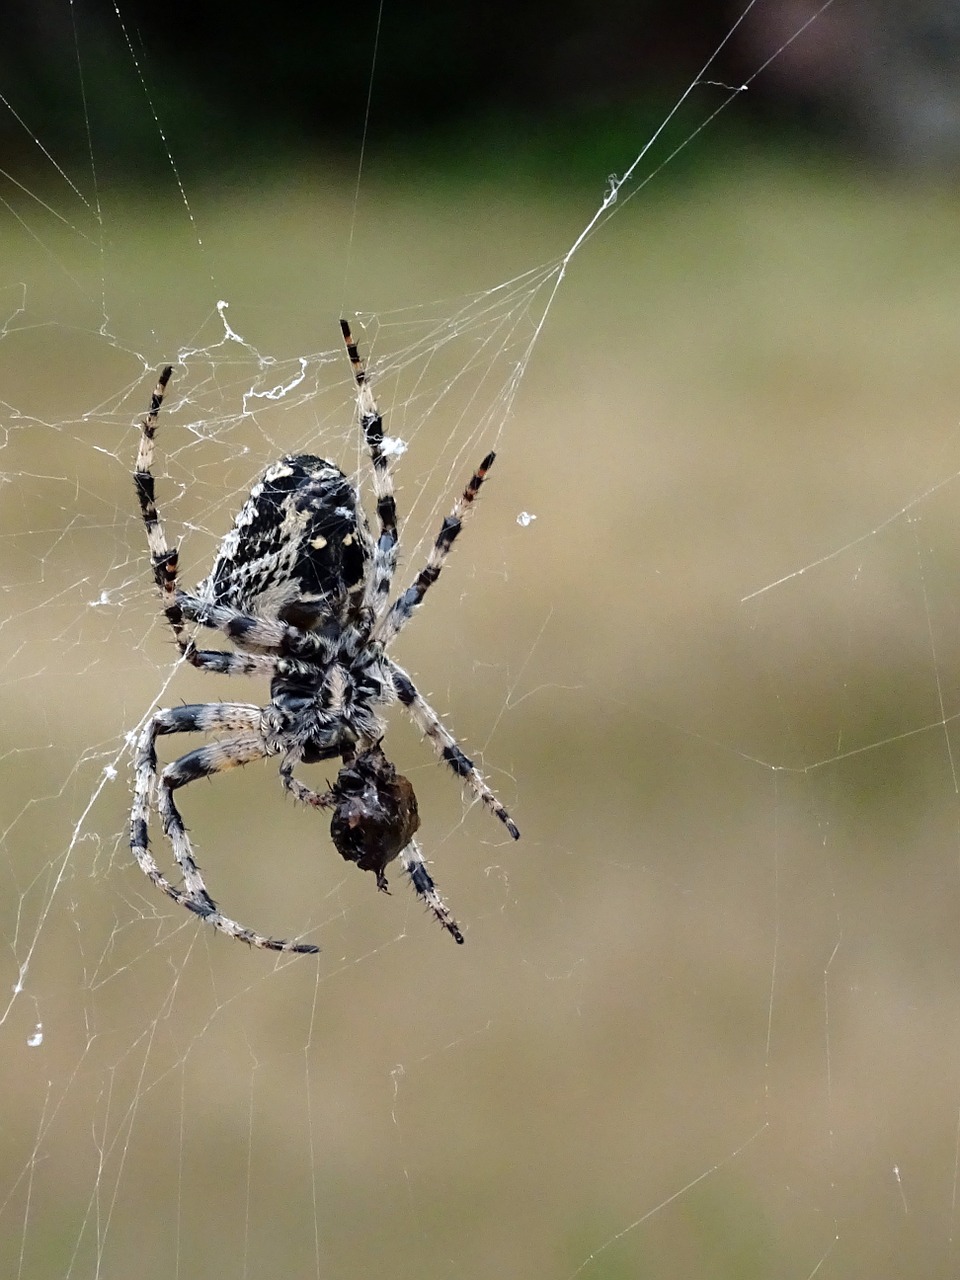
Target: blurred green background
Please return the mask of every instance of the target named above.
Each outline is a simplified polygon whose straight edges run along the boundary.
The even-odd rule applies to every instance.
[[[899,81],[889,58],[866,91],[849,59],[844,102],[796,77],[761,108],[742,98],[633,201],[621,196],[612,217],[575,257],[528,363],[523,353],[548,291],[496,288],[567,249],[671,103],[618,79],[618,93],[459,102],[441,121],[373,112],[368,166],[356,197],[357,145],[344,126],[274,146],[278,98],[243,76],[224,36],[223,65],[192,85],[169,148],[183,177],[187,208],[148,105],[113,88],[116,67],[137,86],[129,47],[118,32],[81,47],[96,185],[84,144],[60,154],[47,144],[83,127],[74,63],[59,117],[3,91],[84,198],[33,144],[12,143],[0,219],[1,909],[9,1002],[1,1002],[0,1274],[29,1277],[898,1277],[956,1275],[958,1117],[960,1117],[957,490],[960,483],[960,212],[946,130],[868,129],[856,101],[893,101]],[[323,954],[280,964],[215,935],[156,895],[129,860],[127,735],[156,701],[265,696],[257,685],[173,669],[129,476],[143,409],[160,360],[179,357],[158,446],[160,496],[193,583],[261,467],[285,450],[311,447],[363,472],[337,314],[357,310],[388,423],[410,445],[397,464],[405,569],[412,571],[450,496],[488,446],[499,459],[444,577],[398,646],[399,659],[480,760],[524,833],[509,847],[395,715],[391,757],[416,785],[435,877],[466,931],[457,949],[396,877],[391,898],[342,863],[313,816],[285,803],[269,764],[189,789],[182,805],[213,892],[245,923],[300,934]],[[320,118],[362,122],[373,12],[315,50]],[[189,25],[121,7],[131,44],[157,96]],[[716,44],[650,9],[645,32],[678,92]],[[435,25],[411,22],[409,51],[384,42],[373,90],[430,82]],[[307,102],[303,15],[278,24],[288,75]],[[821,69],[847,41],[851,7],[813,29]],[[875,47],[911,51],[899,16],[875,7]],[[741,80],[787,37],[740,34]],[[548,28],[576,63],[580,18],[552,9]],[[506,18],[492,19],[478,58],[504,49]],[[78,9],[85,41],[111,15]],[[281,402],[242,395],[306,381]],[[503,389],[519,360],[525,373],[512,404]],[[695,124],[723,95],[697,96]]]

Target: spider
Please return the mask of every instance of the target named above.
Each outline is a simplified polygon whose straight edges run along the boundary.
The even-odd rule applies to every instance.
[[[270,702],[264,706],[233,702],[211,702],[157,710],[138,737],[130,836],[132,852],[142,870],[166,895],[222,932],[258,948],[304,954],[319,952],[317,946],[265,936],[222,914],[206,887],[173,794],[186,784],[267,757],[278,756],[281,784],[298,802],[332,812],[331,835],[341,857],[375,873],[379,890],[387,891],[385,867],[398,856],[418,896],[458,944],[464,936],[436,888],[414,836],[420,822],[413,788],[380,749],[385,730],[378,708],[397,699],[455,775],[504,824],[513,839],[520,838],[517,827],[466,754],[387,649],[415,613],[439,574],[495,457],[486,455],[442,525],[424,566],[408,588],[390,599],[398,552],[397,512],[381,414],[347,321],[339,321],[356,384],[358,417],[372,460],[378,531],[375,542],[357,489],[334,463],[312,455],[287,455],[271,465],[256,484],[220,546],[208,576],[189,594],[178,585],[178,548],[168,546],[157,511],[152,467],[158,416],[173,367],[163,367],[142,427],[134,479],[163,610],[183,659],[199,669],[220,674],[270,676]],[[154,791],[162,826],[183,877],[183,888],[173,885],[159,868],[149,848],[148,817]],[[158,773],[156,741],[160,735],[192,732],[227,736],[188,752]],[[317,793],[294,775],[295,767],[340,758],[337,782]],[[188,624],[222,632],[238,651],[199,649],[187,631]]]

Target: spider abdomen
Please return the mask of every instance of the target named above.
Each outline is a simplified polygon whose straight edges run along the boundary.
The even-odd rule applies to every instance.
[[[399,774],[378,745],[366,751],[341,769],[332,792],[336,804],[331,824],[331,835],[335,846],[345,860],[354,862],[362,869],[373,871],[379,887],[386,891],[385,867],[407,847],[420,825],[416,796],[408,779]]]
[[[304,629],[313,629],[328,618],[340,618],[360,600],[373,547],[370,531],[355,488],[336,464],[312,455],[290,455],[272,464],[254,487],[220,546],[210,574],[197,588],[198,597],[264,617],[272,617]]]

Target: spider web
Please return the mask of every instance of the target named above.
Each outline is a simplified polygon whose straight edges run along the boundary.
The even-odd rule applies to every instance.
[[[43,157],[41,176],[7,176],[0,323],[4,739],[0,863],[8,998],[0,1003],[5,1085],[1,1272],[16,1277],[239,1274],[562,1277],[952,1274],[960,1123],[956,1021],[958,878],[956,496],[960,467],[952,200],[916,188],[755,159],[680,189],[651,181],[751,86],[718,84],[707,60],[651,138],[582,213],[580,197],[482,199],[379,182],[369,164],[355,203],[331,180],[249,185],[240,199],[206,195],[183,180],[151,102],[149,53],[118,18],[152,140],[149,205],[108,188],[95,144],[88,183],[55,161],[23,104],[3,101]],[[344,297],[394,443],[404,582],[417,570],[456,491],[489,447],[500,455],[470,523],[398,655],[482,767],[524,831],[516,849],[463,797],[399,715],[390,721],[389,753],[418,789],[427,858],[468,939],[455,949],[397,879],[389,899],[333,852],[323,823],[282,801],[274,770],[252,768],[185,791],[182,804],[210,887],[229,914],[260,930],[319,942],[320,957],[278,961],[227,942],[157,895],[129,860],[130,742],[154,707],[215,698],[263,699],[261,684],[213,679],[178,666],[158,607],[129,473],[158,364],[176,365],[158,436],[158,501],[188,583],[199,579],[255,476],[282,452],[322,452],[370,484],[333,300]],[[755,60],[756,73],[810,33],[811,6]]]

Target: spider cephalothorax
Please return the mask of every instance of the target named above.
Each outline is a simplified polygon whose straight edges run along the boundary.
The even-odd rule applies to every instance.
[[[269,467],[251,492],[219,550],[211,571],[192,594],[178,585],[178,550],[167,545],[156,510],[152,465],[157,419],[172,369],[165,366],[143,420],[135,480],[156,579],[181,655],[197,668],[221,674],[270,676],[268,706],[216,702],[158,710],[138,740],[130,845],[141,868],[168,896],[226,933],[263,949],[315,953],[317,946],[266,937],[222,915],[206,888],[172,792],[190,781],[276,755],[282,784],[295,798],[312,807],[332,810],[331,835],[341,856],[376,874],[378,887],[386,890],[385,865],[399,856],[418,895],[459,944],[464,937],[436,890],[414,837],[420,823],[413,787],[386,758],[380,746],[385,729],[378,708],[398,700],[447,764],[516,839],[520,833],[473,764],[387,649],[436,580],[495,456],[486,456],[443,524],[423,569],[405,591],[390,599],[398,548],[396,505],[380,414],[347,322],[340,322],[357,385],[359,419],[372,459],[379,536],[373,538],[357,490],[335,464],[313,455],[288,455]],[[160,871],[148,847],[148,815],[154,790],[161,819],[184,879],[178,888]],[[180,731],[227,735],[180,757],[157,775],[156,737]],[[339,758],[342,764],[335,784],[317,793],[294,775],[295,766]],[[220,630],[237,650],[198,650],[187,626]]]

